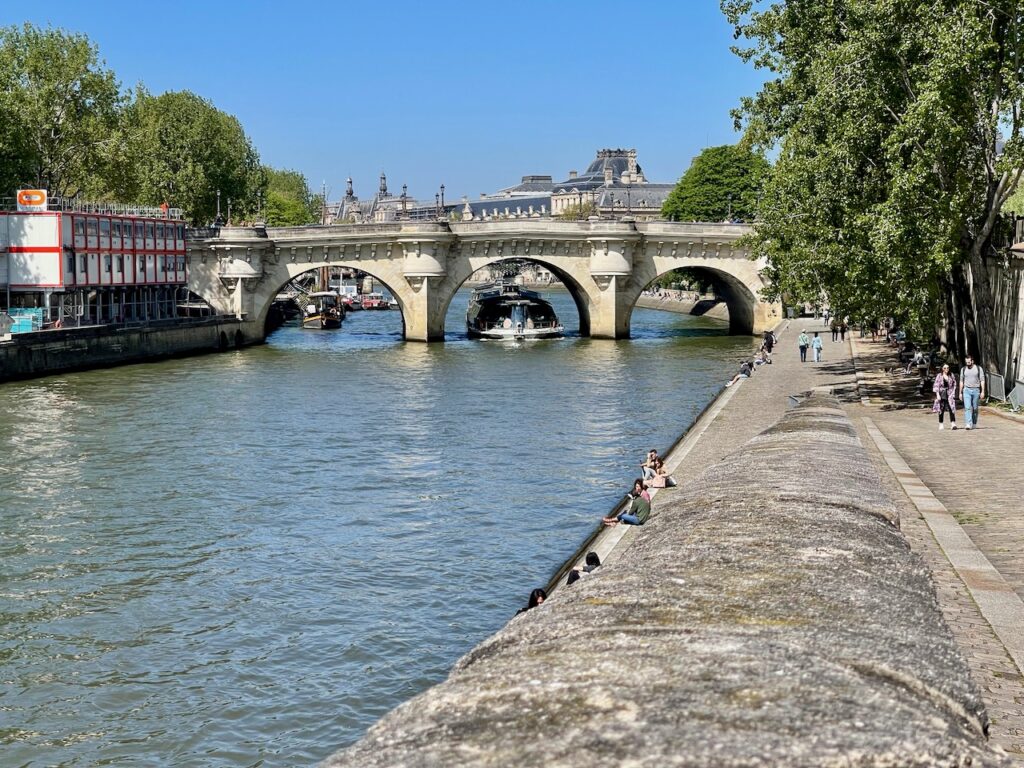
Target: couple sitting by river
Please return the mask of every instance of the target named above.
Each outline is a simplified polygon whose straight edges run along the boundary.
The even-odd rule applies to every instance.
[[[644,525],[648,519],[651,511],[651,498],[648,488],[661,488],[674,487],[678,484],[668,473],[662,458],[658,456],[656,450],[652,449],[648,453],[646,460],[641,466],[643,477],[635,480],[632,489],[629,494],[630,503],[628,509],[614,516],[602,518],[603,525],[612,526],[621,523],[632,525]]]

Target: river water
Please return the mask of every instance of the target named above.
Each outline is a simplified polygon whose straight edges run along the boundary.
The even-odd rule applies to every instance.
[[[404,344],[399,313],[353,313],[340,333],[281,328],[260,348],[155,364],[138,365],[0,386],[0,757],[3,766],[308,766],[356,739],[383,713],[443,678],[456,658],[500,627],[573,551],[626,489],[646,448],[668,446],[719,390],[753,340],[726,336],[721,323],[637,308],[631,340],[616,342],[569,338],[519,345],[465,340],[465,295],[454,300],[445,345]],[[552,303],[569,328],[579,324],[567,293],[552,292]]]

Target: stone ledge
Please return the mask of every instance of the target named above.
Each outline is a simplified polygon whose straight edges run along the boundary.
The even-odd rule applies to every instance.
[[[855,765],[860,766],[1007,765],[985,742],[987,719],[977,690],[939,612],[929,573],[891,522],[895,511],[871,462],[834,398],[814,394],[773,427],[663,501],[620,558],[510,624],[458,661],[448,680],[392,711],[353,746],[328,760],[327,766],[576,766],[590,764],[653,766]]]

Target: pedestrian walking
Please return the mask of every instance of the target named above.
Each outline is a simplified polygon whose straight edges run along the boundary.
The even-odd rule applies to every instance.
[[[837,342],[839,333],[839,325],[837,320],[833,319],[831,326],[832,342]]]
[[[802,329],[798,337],[798,341],[801,363],[806,362],[807,351],[810,341],[806,333],[806,329]]]
[[[957,430],[955,415],[956,411],[955,395],[956,391],[956,377],[950,373],[950,365],[944,364],[940,373],[936,375],[932,388],[935,396],[932,412],[938,414],[939,424],[939,430],[944,430],[944,413],[949,412],[950,416],[951,430]]]
[[[980,369],[975,363],[973,357],[969,355],[965,358],[965,368],[961,370],[960,389],[960,397],[964,405],[966,429],[971,430],[977,426],[979,404],[984,397],[985,385],[985,378]]]
[[[829,324],[830,313],[830,309],[826,308],[824,311],[823,316],[824,324],[827,325]]]
[[[811,344],[813,351],[814,362],[820,362],[822,359],[822,340],[819,336],[819,332],[814,332],[814,335]]]
[[[847,322],[845,321],[840,324],[840,340],[845,343],[845,335],[847,331]]]

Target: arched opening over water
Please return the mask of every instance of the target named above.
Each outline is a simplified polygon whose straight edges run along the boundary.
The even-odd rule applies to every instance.
[[[680,275],[679,288],[662,288],[661,296],[670,299],[665,303],[694,316],[705,316],[728,323],[730,334],[747,335],[753,333],[754,317],[754,306],[759,299],[742,280],[726,271],[700,266],[663,271],[643,289],[637,298],[644,297],[654,301],[661,300],[652,293],[663,277],[674,272]],[[629,309],[630,318],[637,305],[635,301]]]
[[[483,265],[456,286],[444,306],[445,328],[446,335],[464,336],[466,332],[466,309],[470,296],[469,289],[478,285],[492,282],[506,273],[507,279],[514,279],[513,272],[525,277],[524,286],[539,292],[545,300],[551,302],[567,335],[587,336],[590,332],[590,319],[589,300],[583,287],[565,271],[543,259],[535,258],[508,257],[494,259]],[[571,298],[571,302],[558,299],[564,296],[563,290]],[[577,316],[572,316],[573,305]]]
[[[331,264],[329,268],[332,272],[340,270],[356,272],[372,278],[375,291],[382,289],[398,304],[397,310],[348,312],[342,325],[343,331],[349,321],[364,314],[375,316],[388,316],[383,323],[375,323],[371,332],[388,335],[396,335],[400,338],[404,338],[405,334],[407,311],[404,298],[400,292],[393,289],[390,284],[373,272],[366,270],[365,265],[357,262],[339,262]],[[273,295],[279,295],[290,283],[323,268],[318,266],[300,273],[291,277],[276,288]],[[273,300],[263,310],[261,321],[266,329]],[[360,321],[359,326],[368,325]],[[393,317],[397,315],[397,324]]]

